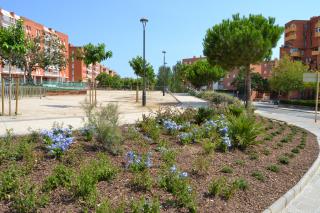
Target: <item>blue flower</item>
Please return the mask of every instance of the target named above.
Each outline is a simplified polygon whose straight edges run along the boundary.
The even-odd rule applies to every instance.
[[[171,168],[170,166],[170,171],[171,173],[175,173],[177,170],[176,166],[174,164]]]
[[[187,172],[184,172],[180,173],[179,177],[181,178],[185,178],[188,177],[188,173]]]

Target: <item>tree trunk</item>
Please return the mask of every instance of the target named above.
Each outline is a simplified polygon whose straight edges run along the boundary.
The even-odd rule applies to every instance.
[[[251,102],[251,76],[250,65],[247,65],[245,69],[246,69],[246,94],[245,107],[248,108],[250,106]]]

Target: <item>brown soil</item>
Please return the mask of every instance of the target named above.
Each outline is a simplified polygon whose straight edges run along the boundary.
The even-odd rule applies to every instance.
[[[291,132],[290,127],[286,126],[281,134],[274,137],[272,141],[265,141],[257,145],[251,147],[245,151],[234,150],[226,153],[215,152],[210,158],[210,164],[209,168],[205,174],[199,175],[192,174],[192,167],[194,160],[202,153],[202,148],[200,144],[195,144],[183,146],[178,143],[176,137],[163,134],[161,137],[170,141],[170,147],[177,151],[177,166],[181,171],[185,171],[192,175],[190,177],[193,189],[196,193],[197,208],[197,212],[261,212],[274,202],[296,184],[310,167],[317,157],[318,153],[318,145],[315,136],[308,132],[305,148],[300,150],[300,154],[295,154],[290,160],[289,165],[283,165],[278,163],[278,157],[291,152],[291,150],[300,144],[303,130],[299,129],[293,138],[292,142],[286,143],[280,143],[280,140]],[[125,140],[123,147],[123,154],[118,156],[109,155],[112,164],[120,168],[120,170],[115,179],[110,182],[99,182],[97,186],[99,194],[100,201],[106,198],[115,206],[123,202],[129,202],[133,199],[138,199],[143,195],[147,197],[159,197],[163,212],[186,212],[186,209],[165,205],[166,200],[174,200],[173,195],[160,188],[155,184],[150,191],[145,192],[141,191],[135,191],[131,188],[129,183],[133,176],[132,173],[124,169],[125,159],[126,152],[133,150],[142,153],[152,152],[153,167],[150,169],[154,182],[156,182],[162,161],[161,160],[160,153],[155,151],[157,144],[143,145],[144,144],[129,140]],[[208,186],[212,179],[221,176],[227,177],[230,181],[240,177],[246,179],[249,184],[249,188],[245,191],[238,190],[229,200],[225,200],[218,197],[213,197],[207,196]],[[50,203],[44,208],[39,210],[42,212],[80,212],[84,208],[81,202],[72,198],[71,194],[65,188],[59,188],[50,193]],[[74,162],[73,168],[78,171],[79,167],[96,156],[97,152],[102,150],[95,143],[84,142],[81,137],[77,137],[77,141],[73,145],[71,151],[75,151],[74,159],[70,159]],[[43,156],[43,151],[37,150],[38,155],[42,156],[34,168],[29,176],[31,181],[40,187],[45,178],[60,161]],[[257,141],[263,141],[263,138],[269,133],[279,130],[280,124],[276,122],[272,123],[273,128],[266,131]],[[265,175],[265,181],[259,181],[251,175],[253,171],[259,171]],[[2,201],[0,204],[0,212],[10,212],[9,203]],[[277,164],[280,168],[278,174],[265,169],[271,164]],[[233,173],[227,174],[220,172],[221,168],[227,165],[233,168]],[[249,154],[255,152],[260,158],[251,160]],[[264,151],[266,147],[270,150],[270,154],[265,156]],[[0,165],[0,171],[4,169],[7,164]],[[244,162],[242,166],[236,161],[241,160]],[[126,133],[126,126],[121,129]],[[266,119],[256,118],[264,121]]]

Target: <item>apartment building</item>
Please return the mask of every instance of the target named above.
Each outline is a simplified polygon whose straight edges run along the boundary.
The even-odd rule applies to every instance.
[[[69,73],[69,80],[73,82],[86,82],[90,80],[95,79],[99,74],[103,72],[108,74],[112,76],[116,75],[116,72],[103,65],[99,63],[98,63],[94,66],[92,65],[86,66],[82,60],[77,59],[76,54],[77,56],[77,52],[82,48],[80,47],[74,46],[70,44],[69,45],[69,58],[71,59],[69,63],[69,68],[70,72]]]
[[[320,16],[311,17],[309,20],[293,20],[285,24],[285,30],[284,45],[280,49],[280,58],[284,57],[284,55],[288,55],[293,60],[297,60],[302,62],[309,66],[313,70],[320,70]]]
[[[26,36],[34,37],[39,36],[45,36],[45,38],[52,36],[57,36],[65,47],[66,51],[66,57],[70,56],[69,55],[68,44],[69,43],[68,39],[68,35],[57,31],[51,28],[49,28],[43,25],[24,17],[17,15],[13,12],[9,12],[5,10],[0,8],[0,27],[7,27],[16,23],[17,20],[22,19],[25,28]],[[44,81],[60,81],[62,82],[69,81],[69,70],[68,66],[63,70],[58,70],[54,67],[49,67],[48,69],[44,70],[40,68],[36,69],[32,74],[35,83],[41,83]],[[24,71],[18,68],[13,67],[11,71],[13,77],[19,77],[25,79],[25,75]],[[9,74],[8,65],[3,67],[0,66],[0,75],[5,76]],[[44,41],[43,47],[44,45],[44,49],[46,45]]]
[[[239,71],[238,69],[234,69],[226,74],[226,76],[219,81],[214,84],[214,89],[223,90],[227,90],[232,91],[236,89],[232,84],[232,83],[238,75]],[[250,66],[250,67],[253,73],[254,72],[258,73],[264,78],[270,78],[272,73],[272,69],[277,63],[277,59],[267,62],[263,62],[259,64],[251,65]],[[195,57],[195,56],[191,58],[182,59],[182,63],[185,64],[190,64],[194,63],[199,60],[204,60],[207,58],[205,57]]]

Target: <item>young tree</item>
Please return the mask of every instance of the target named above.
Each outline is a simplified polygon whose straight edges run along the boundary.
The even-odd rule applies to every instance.
[[[172,82],[172,90],[175,92],[184,92],[185,90],[185,86],[187,79],[186,74],[187,76],[187,70],[190,65],[183,64],[179,61],[173,66],[172,71],[173,71]]]
[[[216,25],[207,31],[203,44],[204,50],[204,54],[207,58],[210,64],[222,66],[224,69],[229,70],[236,68],[245,67],[246,85],[246,107],[249,107],[251,90],[250,64],[256,64],[271,57],[272,52],[272,48],[276,47],[278,41],[283,32],[283,28],[275,24],[275,19],[270,17],[266,18],[261,15],[249,15],[249,17],[242,17],[238,14],[232,16],[232,20],[223,20],[221,24]]]
[[[187,79],[194,87],[199,88],[206,85],[208,86],[208,90],[211,87],[212,83],[217,81],[222,78],[225,74],[225,72],[221,67],[217,66],[212,66],[205,60],[199,60],[188,67],[186,74]]]
[[[88,68],[89,65],[92,65],[93,67],[98,63],[112,57],[112,52],[110,51],[106,51],[106,47],[105,44],[97,44],[96,46],[90,43],[88,44],[83,46],[83,47],[80,52],[77,53],[77,58],[82,59],[85,64]],[[93,78],[93,73],[92,76]]]
[[[284,58],[280,60],[278,65],[272,69],[272,76],[270,80],[270,85],[272,90],[276,91],[280,94],[281,93],[287,93],[291,91],[298,90],[300,90],[304,88],[303,78],[303,74],[304,72],[308,72],[308,66],[305,65],[298,61],[291,61],[288,56],[285,56]]]
[[[9,115],[11,115],[11,86],[12,82],[11,75],[11,67],[14,66],[19,66],[22,64],[22,60],[24,55],[26,51],[26,45],[24,29],[22,20],[17,20],[16,24],[10,26],[6,28],[1,26],[0,31],[0,57],[2,61],[2,64],[7,64],[9,67]]]
[[[267,92],[271,89],[269,87],[269,83],[268,79],[264,79],[259,73],[251,73],[251,86],[252,90],[260,92]],[[232,83],[233,87],[234,85],[238,91],[242,94],[244,94],[245,90],[245,70],[241,69],[240,70],[237,76]]]
[[[131,66],[134,71],[135,74],[140,77],[144,77],[143,62],[143,58],[140,56],[135,56],[137,57],[133,58],[129,61],[129,65]],[[147,62],[146,63],[146,79],[149,84],[154,84],[155,80],[155,77],[154,70],[151,64]]]

